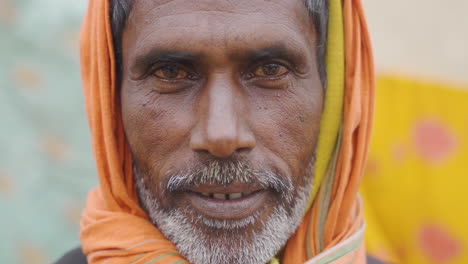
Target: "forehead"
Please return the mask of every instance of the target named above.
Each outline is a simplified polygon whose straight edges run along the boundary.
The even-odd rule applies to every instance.
[[[289,46],[299,48],[303,46],[313,45],[315,41],[314,27],[302,0],[167,0],[135,0],[123,37],[123,44],[130,52],[129,56],[136,55],[131,53],[142,53],[155,46],[162,48],[192,49],[215,48],[232,51],[247,46],[266,46],[282,42]]]

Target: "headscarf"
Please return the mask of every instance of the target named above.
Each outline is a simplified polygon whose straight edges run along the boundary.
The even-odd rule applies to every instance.
[[[317,149],[314,184],[308,209],[299,227],[283,249],[280,260],[273,259],[272,263],[279,262],[289,264],[306,263],[365,263],[365,252],[363,239],[364,225],[358,191],[360,180],[367,154],[371,130],[374,104],[374,78],[372,53],[365,18],[360,0],[329,0],[329,26],[326,61],[328,81]],[[87,115],[91,131],[93,148],[100,185],[89,193],[87,204],[82,216],[80,237],[83,249],[90,264],[106,263],[127,264],[168,264],[189,263],[153,224],[139,205],[132,173],[132,163],[129,147],[124,136],[116,74],[116,64],[110,19],[109,0],[94,0],[89,2],[81,34],[81,65]]]

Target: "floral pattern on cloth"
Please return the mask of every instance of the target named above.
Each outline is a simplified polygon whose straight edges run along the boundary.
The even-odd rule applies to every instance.
[[[87,1],[63,0],[0,0],[0,114],[2,121],[0,132],[0,207],[1,211],[0,226],[0,263],[17,264],[36,264],[51,263],[66,251],[78,246],[79,218],[85,203],[85,195],[91,187],[98,184],[92,156],[87,122],[85,118],[84,105],[78,60],[78,40],[81,23]]]
[[[468,87],[458,87],[448,84],[438,84],[393,77],[381,77],[377,84],[377,91],[375,125],[371,148],[361,191],[364,198],[365,216],[367,222],[366,241],[369,252],[394,263],[426,264],[457,264],[468,263],[468,197],[467,193],[468,179]]]

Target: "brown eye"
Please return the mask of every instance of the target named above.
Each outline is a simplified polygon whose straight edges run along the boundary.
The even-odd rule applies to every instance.
[[[177,80],[184,79],[188,77],[188,72],[182,69],[176,65],[165,65],[161,67],[160,67],[155,70],[153,74],[157,77],[162,79],[171,80]]]
[[[262,77],[278,77],[288,72],[288,69],[284,66],[280,64],[274,63],[268,63],[270,64],[265,64],[261,65],[255,69],[254,74],[255,76]]]

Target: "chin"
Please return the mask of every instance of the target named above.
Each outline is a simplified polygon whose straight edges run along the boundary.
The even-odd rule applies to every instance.
[[[295,188],[293,198],[290,203],[279,202],[278,199],[266,199],[264,203],[250,213],[241,217],[228,218],[208,216],[200,211],[190,203],[174,203],[178,205],[167,208],[163,208],[157,197],[147,188],[144,181],[140,178],[136,182],[141,205],[145,209],[154,225],[171,241],[175,244],[181,254],[193,264],[219,263],[244,264],[261,264],[266,263],[275,257],[298,227],[305,212],[312,185],[312,178],[309,179],[308,183],[299,188]]]

